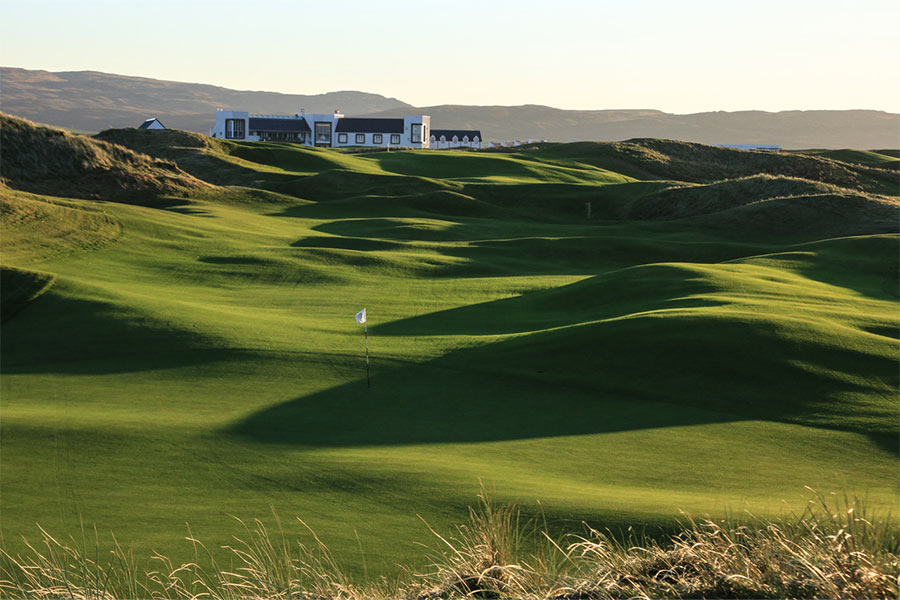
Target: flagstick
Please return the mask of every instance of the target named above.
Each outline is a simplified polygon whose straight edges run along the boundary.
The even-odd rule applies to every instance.
[[[367,388],[371,387],[370,381],[369,370],[369,358],[367,336],[367,318],[364,324],[365,345],[366,349],[366,357],[367,379]]]

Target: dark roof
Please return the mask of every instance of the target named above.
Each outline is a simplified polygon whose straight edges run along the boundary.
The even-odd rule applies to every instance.
[[[392,134],[403,133],[404,129],[404,119],[400,118],[349,118],[345,117],[337,120],[336,132],[351,133],[385,133]]]
[[[294,118],[276,118],[254,117],[249,117],[249,130],[254,131],[304,132],[310,132],[310,128],[305,119],[300,117]]]
[[[479,140],[483,139],[480,130],[446,130],[432,129],[430,135],[435,137],[436,140],[439,140],[441,136],[445,136],[446,140],[451,141],[454,135],[456,135],[460,141],[464,136],[468,136],[470,141],[476,136],[478,136]]]
[[[162,122],[155,118],[151,118],[144,121],[139,127],[139,129],[146,129],[150,127],[150,126],[153,122],[157,122],[165,128],[165,127],[162,123]]]

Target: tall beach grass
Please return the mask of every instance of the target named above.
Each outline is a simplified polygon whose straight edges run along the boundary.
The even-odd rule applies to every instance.
[[[5,597],[90,599],[129,598],[211,599],[215,600],[313,598],[342,600],[404,598],[766,598],[896,598],[900,590],[900,533],[893,515],[875,513],[865,501],[855,497],[815,494],[803,513],[773,522],[745,515],[738,519],[717,520],[684,516],[682,531],[662,540],[636,535],[622,537],[587,527],[579,534],[552,535],[542,518],[526,518],[515,505],[497,505],[484,493],[465,522],[449,532],[432,531],[435,543],[423,549],[431,565],[421,572],[404,569],[398,577],[352,581],[324,543],[310,530],[309,543],[286,538],[276,514],[274,529],[260,521],[240,522],[241,531],[232,544],[213,550],[189,534],[194,550],[193,561],[178,565],[160,553],[140,562],[131,550],[116,543],[112,552],[102,553],[96,531],[63,540],[40,528],[38,542],[29,543],[26,555],[12,555],[0,549],[0,594]]]

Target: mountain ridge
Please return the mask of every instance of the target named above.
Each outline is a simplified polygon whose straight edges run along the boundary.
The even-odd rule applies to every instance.
[[[485,140],[543,139],[562,142],[586,140],[621,141],[634,138],[655,137],[711,144],[773,144],[788,148],[893,148],[899,145],[896,132],[900,126],[900,114],[871,110],[716,111],[676,115],[655,109],[623,109],[567,110],[535,104],[479,106],[447,104],[418,108],[396,98],[350,90],[307,95],[264,91],[238,90],[207,84],[171,81],[92,71],[53,72],[0,66],[2,89],[0,104],[5,112],[35,121],[80,131],[95,132],[110,128],[136,127],[146,118],[158,117],[167,127],[207,133],[213,122],[216,106],[275,114],[293,114],[304,108],[309,112],[330,112],[338,108],[348,115],[389,117],[419,112],[431,115],[434,128],[469,128],[482,130]]]

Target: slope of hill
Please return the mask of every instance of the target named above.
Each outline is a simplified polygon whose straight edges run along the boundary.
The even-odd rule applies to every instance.
[[[28,144],[3,151],[0,170],[23,174],[31,147],[78,176],[83,164],[121,176],[171,160],[169,173],[205,182],[186,190],[181,206],[152,206],[32,192],[18,175],[0,190],[3,323],[0,526],[4,549],[16,554],[38,523],[60,538],[96,523],[101,547],[132,547],[139,560],[158,550],[177,561],[193,559],[196,549],[185,537],[205,539],[211,552],[234,541],[234,515],[274,525],[274,510],[288,539],[305,534],[297,514],[317,532],[354,579],[424,565],[419,543],[431,536],[416,514],[440,531],[460,521],[482,484],[500,501],[517,500],[558,529],[571,530],[584,521],[598,528],[662,530],[688,512],[722,517],[743,510],[774,517],[806,507],[806,485],[821,491],[865,495],[876,509],[896,507],[898,310],[898,196],[873,193],[882,180],[866,167],[820,157],[766,155],[644,139],[627,144],[525,147],[512,152],[343,152],[272,143],[234,143],[185,132],[104,131],[96,140],[14,122],[10,129],[32,127]],[[352,317],[366,307],[372,383],[367,387],[363,333]]]
[[[636,139],[617,143],[584,142],[568,144],[537,144],[510,151],[517,152],[531,150],[536,158],[561,159],[624,172],[640,178],[671,179],[703,183],[762,174],[798,177],[843,186],[860,187],[865,190],[896,194],[898,182],[895,174],[880,168],[823,157],[791,153],[754,152],[672,140],[650,139]],[[498,149],[497,152],[507,152],[511,149]]]
[[[167,196],[182,197],[207,185],[181,171],[174,162],[149,157],[120,146],[69,133],[59,129],[39,127],[32,123],[0,113],[0,144],[3,150],[3,165],[2,176],[5,184],[18,189],[67,197],[96,198],[148,202]]]
[[[339,108],[347,114],[360,114],[410,106],[398,100],[364,92],[342,91],[308,95],[289,94],[261,91],[241,91],[209,85],[168,81],[88,71],[68,72],[51,72],[2,67],[0,73],[3,85],[2,110],[8,113],[40,122],[85,131],[97,131],[113,127],[138,127],[146,118],[157,117],[168,127],[205,132],[212,126],[216,107],[226,107],[266,114],[296,114],[302,107],[311,112],[330,112]]]
[[[148,117],[157,117],[170,127],[206,133],[212,125],[216,106],[270,114],[295,114],[302,107],[311,112],[329,112],[339,108],[349,115],[396,116],[415,113],[430,114],[434,128],[479,128],[487,140],[542,139],[553,141],[605,140],[615,141],[646,137],[675,139],[712,144],[776,144],[786,148],[890,148],[896,146],[900,115],[871,110],[766,112],[760,111],[716,112],[678,115],[650,109],[616,110],[565,110],[539,105],[509,106],[469,106],[449,105],[414,107],[397,99],[361,92],[344,91],[313,95],[296,95],[234,90],[208,85],[174,82],[86,71],[57,73],[2,67],[0,73],[3,84],[2,108],[5,112],[43,123],[94,133],[111,127],[135,127]]]
[[[883,154],[877,151],[865,151],[849,149],[840,149],[838,150],[804,150],[802,153],[817,156],[822,156],[851,163],[867,164],[879,166],[883,166],[893,163],[900,162],[900,159],[887,153]]]

